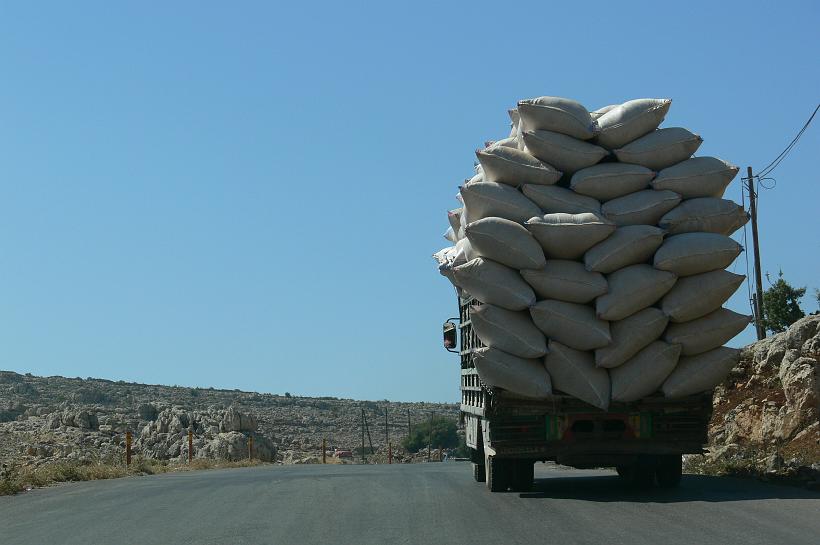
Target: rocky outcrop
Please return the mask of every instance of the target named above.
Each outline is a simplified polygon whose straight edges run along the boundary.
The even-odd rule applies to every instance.
[[[61,412],[56,412],[49,415],[46,424],[46,429],[57,429],[62,426],[75,428],[79,428],[85,430],[99,430],[99,422],[95,413],[82,409],[78,410],[74,409],[66,409]]]
[[[739,363],[732,371],[726,381],[715,390],[713,415],[709,430],[710,446],[708,460],[713,463],[744,465],[754,471],[777,472],[789,471],[811,476],[812,465],[820,470],[820,350],[820,315],[806,317],[796,322],[786,331],[750,345],[743,349]]]
[[[192,432],[193,457],[237,461],[249,458],[249,447],[252,447],[251,457],[256,460],[271,461],[275,459],[276,448],[270,438],[256,432],[257,420],[252,414],[242,412],[232,406],[226,411],[215,410],[200,412],[189,412],[177,407],[168,408],[159,412],[155,420],[144,426],[135,445],[135,450],[151,458],[160,459],[188,459],[188,430]]]
[[[257,420],[252,414],[243,414],[231,406],[225,413],[219,425],[220,431],[223,432],[255,432],[257,429]]]
[[[276,450],[270,439],[262,435],[254,433],[245,434],[237,431],[232,431],[218,434],[205,444],[203,448],[197,453],[197,457],[205,457],[235,461],[243,460],[251,458],[257,460],[270,462],[275,460]]]
[[[0,463],[41,465],[67,460],[122,463],[126,431],[133,433],[134,455],[172,461],[187,460],[187,430],[193,430],[194,456],[210,458],[243,459],[247,457],[248,438],[253,437],[254,458],[285,463],[309,463],[321,457],[322,440],[326,440],[328,449],[350,450],[361,442],[362,409],[366,412],[376,452],[387,447],[383,429],[385,408],[389,409],[389,436],[394,448],[394,462],[398,460],[397,443],[407,434],[408,424],[428,420],[431,412],[446,418],[457,419],[458,404],[411,402],[362,401],[330,397],[316,398],[227,390],[139,384],[88,378],[43,377],[0,370]]]

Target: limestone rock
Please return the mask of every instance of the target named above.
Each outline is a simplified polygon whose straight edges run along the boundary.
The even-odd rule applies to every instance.
[[[255,432],[257,429],[257,419],[252,415],[248,414],[244,414],[232,406],[225,412],[225,413],[220,423],[220,432],[230,432],[234,431],[241,432]]]

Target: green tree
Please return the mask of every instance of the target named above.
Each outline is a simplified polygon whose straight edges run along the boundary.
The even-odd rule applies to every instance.
[[[458,446],[457,428],[455,421],[449,419],[439,418],[434,418],[432,425],[432,448],[453,448]],[[430,439],[430,423],[428,419],[423,422],[415,425],[413,425],[411,434],[402,441],[402,446],[407,450],[411,452],[416,452],[421,449],[426,448]]]
[[[784,331],[794,322],[805,316],[799,304],[799,300],[805,295],[806,287],[795,288],[783,279],[783,273],[781,269],[776,281],[763,293],[763,324],[765,328],[775,333]]]

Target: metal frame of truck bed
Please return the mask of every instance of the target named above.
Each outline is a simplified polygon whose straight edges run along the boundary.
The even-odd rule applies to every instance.
[[[473,331],[470,319],[470,306],[482,304],[476,300],[459,298],[459,317],[461,373],[461,420],[465,427],[466,442],[471,451],[471,459],[476,466],[487,465],[492,458],[518,461],[525,463],[549,460],[579,468],[598,467],[618,467],[620,473],[631,467],[652,467],[660,460],[678,460],[678,475],[680,455],[686,453],[702,453],[707,439],[708,422],[711,415],[711,392],[672,400],[659,395],[654,395],[633,403],[612,403],[607,412],[558,391],[546,400],[533,400],[519,397],[500,389],[493,389],[482,383],[473,363],[474,351],[484,346]],[[483,480],[483,467],[474,469],[477,480]]]

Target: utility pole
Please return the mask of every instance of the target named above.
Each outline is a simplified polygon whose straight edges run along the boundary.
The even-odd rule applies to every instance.
[[[747,180],[750,202],[750,212],[752,228],[752,232],[754,259],[754,267],[756,288],[755,301],[755,308],[756,318],[755,323],[757,338],[759,340],[766,338],[766,332],[763,323],[763,298],[760,257],[757,220],[757,195],[755,191],[752,167],[750,165],[747,169]]]
[[[365,413],[365,417],[364,421],[365,425],[365,429],[367,434],[369,446],[370,446],[371,454],[375,454],[375,451],[373,447],[372,440],[367,419]]]
[[[410,411],[408,408],[407,413],[407,417],[408,433],[408,437],[410,437],[412,433],[411,426],[411,422]]]
[[[430,422],[428,438],[428,452],[427,461],[429,462],[431,459],[432,432],[433,428],[433,413],[431,410],[430,415]]]
[[[389,437],[388,418],[388,408],[386,404],[385,409],[385,444],[389,444]]]
[[[364,408],[362,408],[361,411],[361,462],[365,464],[365,415]]]

